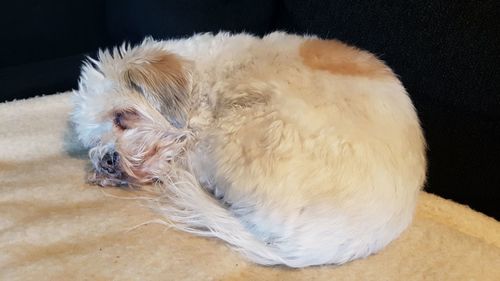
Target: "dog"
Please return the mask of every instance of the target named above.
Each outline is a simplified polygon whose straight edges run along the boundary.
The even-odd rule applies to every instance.
[[[135,46],[123,45],[110,51],[100,51],[97,59],[90,58],[83,64],[78,89],[74,91],[72,119],[80,141],[87,147],[94,171],[90,176],[90,182],[103,186],[137,185],[144,186],[154,183],[162,187],[164,202],[158,208],[169,223],[181,230],[197,235],[221,238],[250,260],[258,264],[297,267],[328,264],[341,264],[376,253],[398,237],[411,223],[418,194],[426,179],[426,144],[416,111],[404,87],[390,68],[372,54],[337,41],[275,32],[261,38],[246,34],[221,34],[199,34],[183,39],[158,41],[147,39]]]

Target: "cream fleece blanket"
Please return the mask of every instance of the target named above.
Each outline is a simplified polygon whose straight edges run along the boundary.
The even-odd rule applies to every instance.
[[[85,168],[87,161],[68,128],[69,94],[60,94],[51,96],[0,104],[0,280],[7,280],[500,280],[500,223],[466,207],[427,193],[421,193],[414,223],[403,235],[378,254],[340,266],[327,266],[298,269],[279,267],[263,267],[248,263],[218,240],[195,237],[152,223],[142,224],[153,219],[157,216],[137,200],[122,199],[133,196],[132,192],[109,188],[104,189],[84,184]]]

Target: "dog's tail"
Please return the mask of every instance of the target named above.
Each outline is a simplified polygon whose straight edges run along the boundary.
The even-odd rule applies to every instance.
[[[202,187],[192,173],[184,170],[177,170],[173,176],[162,179],[163,196],[158,201],[157,210],[166,217],[168,224],[179,230],[206,237],[215,237],[223,240],[230,244],[236,250],[255,263],[266,265],[284,264],[289,266],[294,267],[294,261],[280,256],[278,249],[260,240],[256,237],[227,209]]]

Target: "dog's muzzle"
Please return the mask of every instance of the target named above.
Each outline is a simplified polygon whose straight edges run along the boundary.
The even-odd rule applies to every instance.
[[[126,176],[122,171],[120,167],[120,155],[116,152],[112,146],[107,145],[105,146],[99,146],[94,148],[89,151],[89,156],[93,165],[93,169],[88,175],[88,182],[92,184],[96,184],[102,186],[126,186],[129,184],[126,178]]]

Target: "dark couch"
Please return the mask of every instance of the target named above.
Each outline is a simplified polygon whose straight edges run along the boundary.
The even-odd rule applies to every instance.
[[[500,8],[497,1],[416,1],[380,1],[341,0],[335,1],[265,0],[243,1],[216,0],[172,1],[87,0],[83,1],[21,1],[0,7],[1,44],[0,57],[0,99],[4,101],[63,91],[76,87],[80,64],[85,55],[93,56],[98,48],[113,46],[124,41],[137,42],[147,35],[157,38],[168,38],[186,36],[199,32],[224,30],[236,32],[245,31],[261,35],[277,29],[293,32],[315,34],[325,38],[337,38],[375,53],[389,64],[401,78],[411,95],[423,124],[429,146],[429,175],[426,190],[468,205],[475,209],[500,219],[500,166],[496,163],[500,157],[500,86],[499,65]]]

